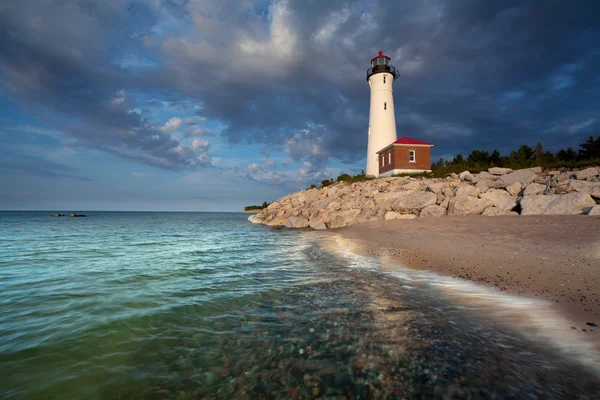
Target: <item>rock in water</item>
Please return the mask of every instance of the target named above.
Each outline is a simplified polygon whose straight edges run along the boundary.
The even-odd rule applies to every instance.
[[[520,215],[562,214],[564,215],[571,214],[581,214],[588,211],[596,204],[590,195],[586,193],[571,192],[563,195],[536,195],[523,197],[520,202],[522,211]]]

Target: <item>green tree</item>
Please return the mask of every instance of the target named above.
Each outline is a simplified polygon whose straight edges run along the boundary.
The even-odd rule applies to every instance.
[[[596,158],[600,158],[600,135],[595,140],[593,136],[589,136],[587,141],[579,145],[580,148],[579,153],[579,159],[584,160],[591,160]]]
[[[578,156],[574,149],[572,147],[568,147],[567,150],[561,149],[558,153],[557,151],[556,158],[560,161],[565,162],[569,162],[576,161]]]
[[[494,149],[490,157],[490,163],[495,166],[500,166],[501,161],[501,157],[500,152],[496,149]]]

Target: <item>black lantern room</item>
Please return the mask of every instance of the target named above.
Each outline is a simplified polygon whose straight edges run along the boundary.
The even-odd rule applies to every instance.
[[[394,79],[398,78],[399,74],[391,63],[391,58],[383,54],[382,50],[380,50],[378,56],[374,57],[371,61],[371,67],[367,71],[367,80],[373,75],[377,73],[384,72],[391,73],[394,77]]]

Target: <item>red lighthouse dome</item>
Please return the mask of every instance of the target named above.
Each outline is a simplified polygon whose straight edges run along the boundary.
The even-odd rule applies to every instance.
[[[371,59],[371,67],[367,71],[367,80],[374,74],[378,73],[383,72],[391,73],[394,77],[395,80],[399,75],[395,68],[391,63],[391,57],[384,55],[382,50],[380,50],[377,56]]]

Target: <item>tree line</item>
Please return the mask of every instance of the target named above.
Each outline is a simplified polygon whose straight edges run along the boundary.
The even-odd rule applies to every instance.
[[[432,163],[431,168],[435,176],[441,176],[453,172],[457,173],[466,170],[473,172],[483,171],[491,167],[501,167],[515,169],[526,168],[536,166],[541,166],[546,168],[573,167],[595,164],[600,164],[600,136],[594,137],[590,136],[586,141],[580,144],[577,152],[571,146],[554,153],[545,150],[539,141],[534,148],[524,144],[516,150],[511,151],[508,156],[504,156],[495,148],[492,153],[481,150],[474,150],[466,157],[458,153],[452,160],[440,160]]]
[[[259,210],[263,209],[268,207],[271,203],[265,201],[261,204],[263,205],[252,205],[246,206],[244,207],[244,211]]]

